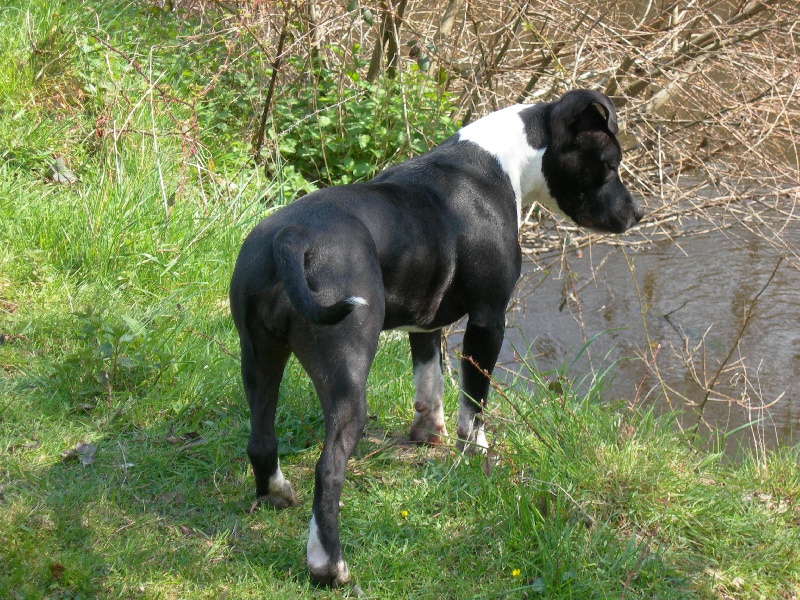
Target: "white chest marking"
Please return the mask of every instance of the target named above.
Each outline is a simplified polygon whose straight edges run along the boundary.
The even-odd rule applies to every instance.
[[[522,207],[537,202],[553,212],[563,214],[555,200],[550,193],[542,171],[542,158],[546,148],[534,148],[529,145],[522,118],[518,114],[529,105],[515,105],[492,113],[468,125],[459,131],[459,140],[473,142],[495,157],[503,170],[509,176],[515,195],[518,227],[520,224]]]
[[[406,326],[400,326],[392,329],[395,331],[399,331],[413,333],[427,333],[435,331],[440,328],[423,328],[413,325],[408,325]]]

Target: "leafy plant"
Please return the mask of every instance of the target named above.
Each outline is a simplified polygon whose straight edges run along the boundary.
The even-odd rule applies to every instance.
[[[79,328],[77,349],[71,352],[55,367],[52,378],[58,393],[73,403],[103,395],[109,396],[121,392],[140,396],[157,383],[173,361],[167,342],[171,337],[167,330],[171,325],[168,320],[143,322],[126,315],[112,316],[105,311],[89,308],[83,312],[77,314]]]
[[[453,133],[455,126],[450,116],[454,108],[451,96],[415,67],[396,79],[385,78],[371,84],[359,76],[361,63],[357,61],[353,68],[341,74],[321,63],[309,74],[303,75],[281,89],[273,114],[273,120],[269,135],[276,146],[278,158],[308,181],[320,185],[334,185],[354,182],[372,176],[389,164],[412,155],[423,153]],[[289,60],[299,72],[303,71],[303,61],[295,57]]]

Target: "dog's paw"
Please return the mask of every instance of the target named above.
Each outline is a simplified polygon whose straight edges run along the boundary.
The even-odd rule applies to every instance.
[[[351,578],[347,564],[342,558],[334,564],[314,565],[310,560],[308,564],[309,573],[311,580],[317,584],[332,587],[340,587],[350,582]]]
[[[276,486],[272,485],[269,493],[265,495],[258,497],[256,503],[269,506],[275,509],[283,509],[295,506],[299,503],[295,492],[291,484],[288,480],[283,480],[280,486]]]
[[[434,418],[427,412],[422,412],[416,411],[409,435],[410,441],[414,443],[421,443],[431,445],[439,445],[443,444],[448,435],[446,427],[443,420]]]
[[[269,494],[259,498],[258,501],[263,504],[279,510],[295,506],[298,504],[296,497],[293,498],[275,495],[276,494]]]
[[[456,447],[459,453],[463,454],[478,455],[487,455],[488,451],[488,445],[482,424],[481,426],[472,428],[471,431],[464,431],[459,427],[457,434],[458,438],[456,442]]]

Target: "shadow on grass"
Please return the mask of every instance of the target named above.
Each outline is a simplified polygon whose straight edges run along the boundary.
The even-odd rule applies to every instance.
[[[200,327],[177,316],[166,331],[170,367],[155,379],[148,368],[128,392],[71,397],[63,392],[92,382],[84,371],[65,382],[56,368],[33,369],[18,381],[0,422],[8,441],[0,502],[0,597],[345,597],[356,594],[356,587],[335,591],[312,588],[305,570],[305,548],[315,466],[323,436],[321,412],[311,384],[294,360],[287,369],[278,416],[282,469],[295,485],[301,505],[281,512],[266,508],[249,513],[255,487],[245,453],[248,423],[228,316],[219,314]],[[753,528],[726,520],[737,501],[720,494],[712,464],[673,444],[669,426],[569,395],[569,382],[499,398],[490,423],[497,461],[488,470],[482,458],[464,458],[449,449],[404,445],[413,395],[406,340],[390,340],[381,348],[369,386],[369,426],[348,467],[341,514],[342,542],[359,590],[375,598],[528,598],[696,597],[704,573],[722,559],[696,551],[702,540],[679,523],[703,522],[715,540],[726,527],[732,544],[741,544]],[[75,323],[66,325],[60,339],[72,340],[58,357],[79,355],[72,368],[94,371],[111,359],[96,336],[79,338]],[[148,349],[148,334],[121,333],[135,348],[130,365],[157,353]],[[83,441],[95,447],[94,461],[62,460],[59,454]],[[457,390],[449,384],[444,402],[452,418]],[[750,518],[779,525],[777,517],[762,518],[756,505]],[[691,510],[705,505],[712,507],[701,516]],[[698,482],[695,470],[709,480]]]

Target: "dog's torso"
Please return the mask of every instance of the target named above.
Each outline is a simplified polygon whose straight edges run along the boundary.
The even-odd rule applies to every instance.
[[[349,245],[369,240],[377,253],[384,291],[384,329],[432,330],[450,324],[482,304],[504,308],[519,276],[521,260],[517,231],[517,206],[514,189],[496,158],[473,141],[460,140],[457,134],[430,152],[390,168],[369,182],[321,189],[300,199],[261,222],[246,241],[241,255],[249,258],[248,263],[236,266],[249,274],[235,279],[250,286],[243,296],[271,294],[277,304],[290,302],[274,289],[282,284],[273,275],[271,243],[282,228],[300,223],[319,238],[311,246],[307,275],[310,288],[320,290],[342,289],[342,293],[358,293],[350,289],[347,272],[313,272],[315,247],[341,253],[349,265]],[[280,329],[284,323],[274,322],[271,327]],[[277,310],[277,315],[287,315],[287,310]]]

